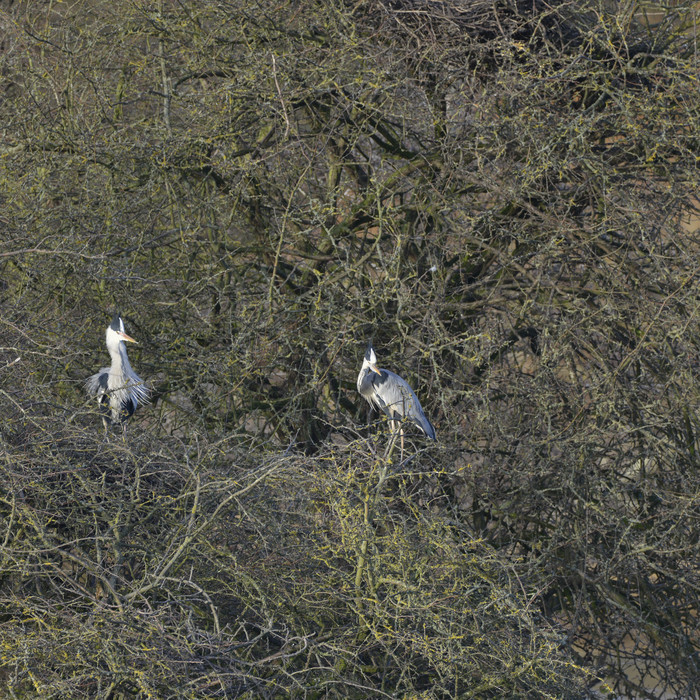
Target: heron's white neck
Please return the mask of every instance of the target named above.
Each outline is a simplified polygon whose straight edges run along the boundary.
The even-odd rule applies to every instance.
[[[126,349],[125,342],[121,340],[114,334],[107,333],[106,344],[112,361],[111,368],[113,372],[117,372],[121,371],[122,374],[127,374],[131,368]]]

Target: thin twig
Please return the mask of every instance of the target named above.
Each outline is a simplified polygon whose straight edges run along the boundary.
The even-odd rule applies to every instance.
[[[280,100],[285,121],[286,126],[284,134],[282,139],[287,139],[290,129],[290,124],[287,112],[285,103],[280,86],[278,80],[277,76],[276,63],[276,59],[274,53],[271,53],[272,63],[273,76],[275,84]]]

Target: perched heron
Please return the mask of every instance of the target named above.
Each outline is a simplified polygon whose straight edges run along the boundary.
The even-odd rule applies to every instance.
[[[357,379],[357,387],[360,394],[369,402],[370,406],[375,406],[382,410],[389,418],[393,428],[395,422],[407,420],[417,425],[426,436],[432,440],[436,439],[434,428],[424,413],[416,395],[407,382],[403,378],[388,370],[377,368],[375,352],[370,341],[365,354],[363,364]]]
[[[111,366],[102,368],[99,372],[88,378],[85,385],[87,391],[91,396],[95,396],[100,406],[105,429],[111,424],[117,425],[121,424],[125,431],[127,419],[134,413],[139,403],[148,403],[149,392],[144,383],[131,367],[126,350],[125,342],[138,342],[125,333],[123,320],[116,313],[106,331],[106,345],[111,357]]]

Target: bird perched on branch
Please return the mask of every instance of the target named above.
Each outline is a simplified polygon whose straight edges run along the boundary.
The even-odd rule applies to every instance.
[[[378,368],[375,352],[370,341],[367,347],[362,366],[358,376],[357,383],[358,392],[369,402],[370,406],[375,406],[383,411],[389,418],[395,430],[395,423],[407,420],[417,425],[430,440],[436,440],[435,430],[425,415],[416,395],[407,382],[403,378],[388,370]]]
[[[87,379],[85,386],[88,393],[97,398],[106,430],[110,424],[121,425],[125,432],[126,422],[136,409],[139,403],[148,403],[149,392],[144,382],[132,369],[127,355],[125,342],[138,342],[125,333],[123,320],[116,313],[106,331],[106,345],[111,357],[111,367],[105,367]]]

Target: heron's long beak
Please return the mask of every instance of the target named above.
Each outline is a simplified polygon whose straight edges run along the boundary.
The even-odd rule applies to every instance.
[[[379,369],[373,364],[369,363],[369,368],[374,372],[380,375],[381,377],[381,373]]]
[[[121,339],[121,340],[138,344],[138,341],[137,341],[125,333],[123,332],[118,332],[118,334]]]

